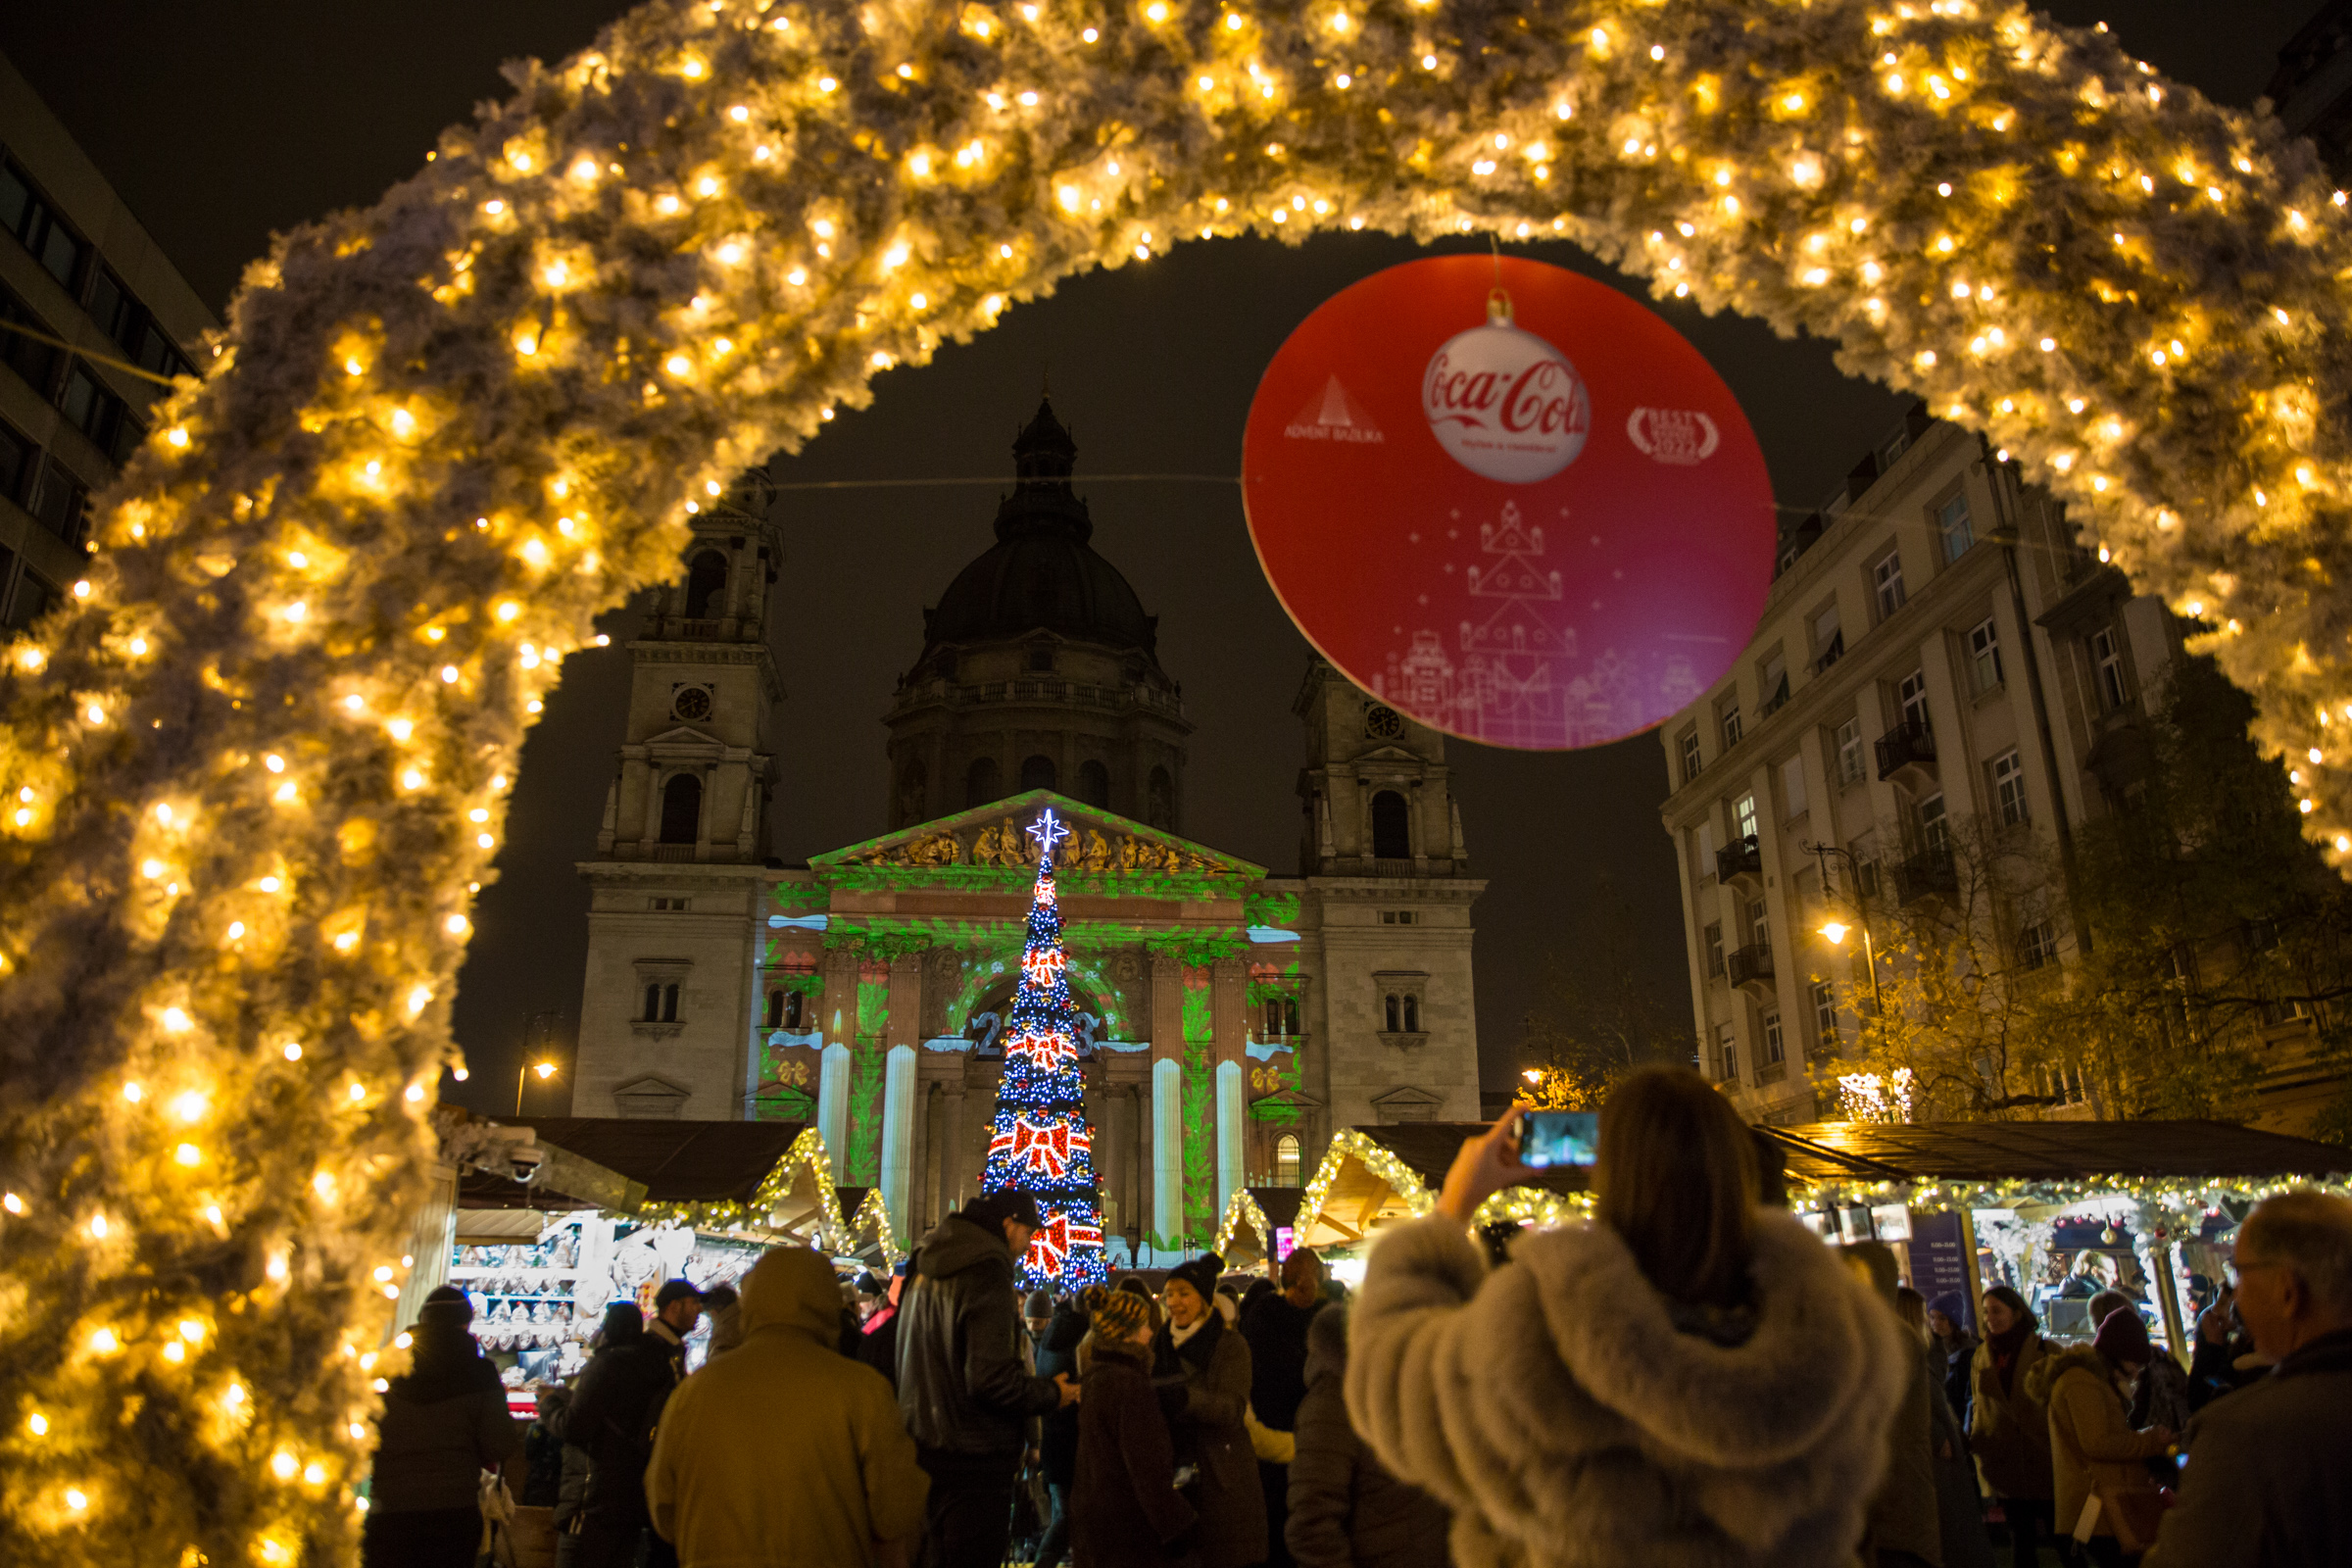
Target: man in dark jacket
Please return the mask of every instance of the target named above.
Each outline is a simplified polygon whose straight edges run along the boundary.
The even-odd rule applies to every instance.
[[[899,1310],[906,1281],[907,1260],[902,1260],[895,1268],[880,1305],[862,1326],[857,1358],[879,1372],[896,1387],[898,1376]]]
[[[2352,1200],[2299,1190],[2264,1200],[2245,1220],[2236,1242],[2237,1310],[2261,1354],[2278,1358],[2270,1375],[2209,1403],[2194,1426],[2177,1506],[2167,1511],[2147,1568],[2316,1568],[2352,1562],[2352,1487],[2343,1458],[2352,1448]]]
[[[1308,1329],[1307,1392],[1297,1412],[1296,1456],[1290,1468],[1287,1532],[1290,1558],[1300,1568],[1443,1568],[1448,1561],[1449,1513],[1441,1502],[1390,1474],[1363,1445],[1350,1424],[1344,1397],[1347,1351],[1347,1310],[1336,1306],[1317,1315]]]
[[[1015,1191],[969,1201],[925,1237],[911,1259],[900,1325],[898,1392],[901,1411],[932,1485],[927,1504],[922,1558],[924,1568],[999,1568],[1008,1544],[1011,1500],[1029,1419],[1077,1401],[1079,1387],[1066,1376],[1051,1379],[1031,1375],[1024,1355],[1013,1261],[1025,1251],[1040,1218],[1033,1196]]]
[[[671,1366],[673,1385],[685,1377],[686,1338],[697,1326],[702,1316],[703,1300],[700,1289],[685,1278],[672,1278],[660,1287],[655,1299],[655,1315],[647,1327],[648,1334],[658,1341]]]
[[[414,1353],[410,1370],[391,1382],[378,1422],[371,1507],[363,1532],[362,1562],[368,1568],[440,1568],[470,1563],[481,1529],[478,1496],[481,1472],[503,1462],[516,1447],[520,1432],[510,1416],[498,1370],[480,1351],[469,1331],[471,1306],[461,1291],[444,1285],[427,1297],[413,1331]]]
[[[591,1471],[581,1505],[570,1524],[578,1542],[570,1560],[573,1568],[633,1568],[647,1543],[655,1542],[643,1480],[662,1405],[675,1382],[665,1343],[645,1331],[643,1315],[632,1301],[609,1305],[601,1332],[604,1341],[577,1382],[570,1409],[563,1418],[559,1437],[588,1453]]]
[[[1252,1382],[1250,1403],[1260,1424],[1275,1431],[1292,1431],[1305,1392],[1309,1326],[1326,1304],[1322,1295],[1325,1270],[1318,1253],[1301,1247],[1291,1252],[1282,1265],[1283,1290],[1258,1295],[1241,1320],[1241,1331],[1251,1352]],[[1292,1559],[1285,1544],[1285,1522],[1290,1482],[1288,1465],[1259,1461],[1259,1473],[1266,1500],[1269,1547],[1268,1568],[1286,1568]]]

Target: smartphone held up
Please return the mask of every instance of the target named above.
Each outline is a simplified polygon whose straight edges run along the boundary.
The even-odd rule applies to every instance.
[[[1529,1110],[1521,1115],[1519,1160],[1525,1167],[1541,1169],[1590,1168],[1596,1158],[1598,1113],[1590,1111]]]

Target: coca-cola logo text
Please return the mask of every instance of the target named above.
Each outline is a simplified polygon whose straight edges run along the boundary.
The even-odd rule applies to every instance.
[[[1572,365],[1545,340],[1507,323],[1492,322],[1450,338],[1429,361],[1422,390],[1424,413],[1438,441],[1459,464],[1487,477],[1520,485],[1546,478],[1571,463],[1582,449],[1590,428],[1590,400],[1585,385]]]

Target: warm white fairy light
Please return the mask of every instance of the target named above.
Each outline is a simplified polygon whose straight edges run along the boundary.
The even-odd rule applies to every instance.
[[[0,733],[0,974],[66,950],[94,955],[68,995],[10,994],[7,1025],[65,1065],[51,1100],[8,1110],[11,1283],[71,1276],[84,1304],[15,1373],[18,1397],[78,1434],[72,1446],[1,1431],[0,1559],[46,1568],[87,1556],[25,1523],[73,1486],[122,1560],[327,1559],[350,1547],[351,1510],[283,1514],[268,1486],[195,1499],[150,1487],[155,1430],[208,1447],[172,1474],[262,1465],[279,1449],[350,1475],[361,1444],[307,1420],[322,1394],[362,1406],[377,1374],[282,1355],[284,1344],[372,1339],[387,1307],[368,1271],[408,1227],[428,1084],[450,1058],[445,1008],[406,999],[450,996],[466,929],[451,922],[499,845],[486,809],[566,651],[590,643],[596,614],[666,576],[712,482],[865,404],[879,368],[916,366],[1084,266],[1145,262],[1179,237],[1361,230],[1575,239],[1676,296],[1838,341],[1849,368],[1925,396],[2048,483],[2139,589],[2194,611],[2224,666],[2256,695],[2262,743],[2302,762],[2305,828],[2338,861],[2352,856],[2352,793],[2316,715],[2352,709],[2352,652],[2331,629],[2335,586],[2295,577],[2343,527],[2352,475],[2329,411],[2352,391],[2330,348],[2352,219],[2303,144],[2149,78],[2104,35],[2051,29],[2025,11],[1842,0],[1741,12],[1610,0],[1517,29],[1506,52],[1464,43],[1417,0],[900,8],[658,0],[563,64],[524,66],[514,100],[455,130],[386,205],[294,233],[253,270],[199,383],[168,396],[150,440],[99,504],[88,586],[5,652]],[[206,1312],[220,1257],[264,1260],[197,1354],[82,1356],[89,1334],[139,1313]],[[2018,216],[2027,204],[2096,244],[2052,266]],[[243,1380],[234,1434],[214,1421],[228,1369]],[[189,1125],[162,1108],[192,1086],[216,1107]],[[94,1135],[125,1157],[78,1165]]]

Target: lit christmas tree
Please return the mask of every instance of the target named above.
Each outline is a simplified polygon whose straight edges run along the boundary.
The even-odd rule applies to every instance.
[[[983,1186],[986,1193],[1019,1190],[1034,1194],[1044,1220],[1020,1265],[1023,1287],[1074,1290],[1105,1279],[1102,1233],[1091,1158],[1091,1130],[1084,1114],[1075,1011],[1068,990],[1053,866],[1054,846],[1069,833],[1049,808],[1028,831],[1040,844],[1040,857],[1019,982],[1004,1032],[1005,1055]]]

